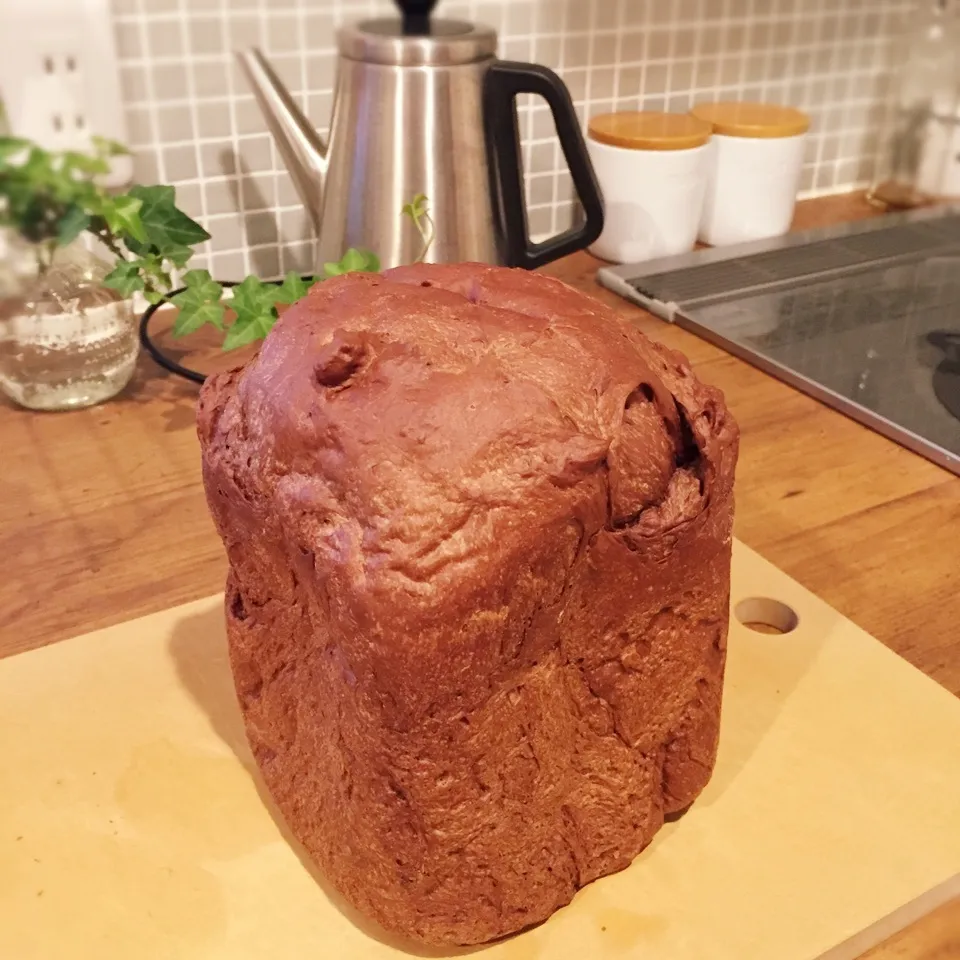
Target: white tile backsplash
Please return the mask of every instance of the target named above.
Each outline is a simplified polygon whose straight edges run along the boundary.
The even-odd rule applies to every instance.
[[[890,94],[891,45],[914,6],[912,0],[441,0],[435,15],[489,23],[500,31],[500,55],[547,64],[565,78],[582,120],[613,109],[683,109],[700,100],[763,99],[795,105],[811,112],[813,124],[802,186],[808,192],[825,193],[858,186],[871,176],[878,148],[878,129]],[[394,11],[389,0],[112,0],[129,131],[138,179],[174,183],[182,204],[192,215],[205,218],[213,236],[200,258],[219,271],[272,273],[311,266],[314,246],[311,229],[266,132],[266,125],[234,61],[233,50],[258,43],[319,129],[326,131],[331,108],[336,28],[345,21]],[[556,144],[550,112],[542,106],[522,105],[521,118],[531,228],[540,234],[564,230],[573,214],[570,181]]]

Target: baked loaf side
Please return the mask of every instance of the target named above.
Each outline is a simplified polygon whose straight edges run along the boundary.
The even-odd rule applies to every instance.
[[[664,815],[689,806],[710,777],[716,753],[727,627],[734,469],[739,435],[718,391],[695,380],[684,357],[653,344],[613,310],[555,280],[521,271],[467,264],[414,267],[329,279],[286,313],[247,368],[208,380],[200,397],[199,424],[207,497],[230,561],[226,606],[230,657],[251,747],[273,798],[299,840],[345,897],[386,928],[427,943],[477,944],[545,920],[584,884],[628,865],[662,825]]]

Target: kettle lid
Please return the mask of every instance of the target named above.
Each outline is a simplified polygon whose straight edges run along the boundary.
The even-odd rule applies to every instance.
[[[384,17],[348,25],[340,30],[338,36],[338,48],[341,55],[352,60],[389,65],[450,65],[470,63],[496,55],[497,33],[492,27],[457,20],[431,19],[423,32],[410,33],[401,19]]]

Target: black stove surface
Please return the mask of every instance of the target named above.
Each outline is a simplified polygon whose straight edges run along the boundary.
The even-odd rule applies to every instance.
[[[938,400],[953,416],[960,420],[960,329],[953,331],[935,331],[927,336],[928,342],[936,348],[943,350],[945,356],[934,371],[933,378],[933,388]]]
[[[725,345],[737,348],[793,377],[817,395],[831,395],[845,409],[888,434],[960,474],[960,256],[941,256],[922,261],[895,264],[695,308],[688,315],[698,332],[718,333]]]
[[[703,249],[654,261],[600,269],[598,279],[617,293],[690,330],[960,475],[960,205],[919,210],[727,247]]]

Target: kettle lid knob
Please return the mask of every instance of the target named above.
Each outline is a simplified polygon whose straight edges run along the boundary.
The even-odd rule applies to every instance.
[[[421,35],[430,33],[430,17],[437,0],[395,0],[401,12],[402,18],[402,26],[404,35]]]
[[[497,33],[493,28],[460,20],[430,19],[429,12],[437,0],[396,0],[403,10],[404,18],[383,17],[345,25],[338,32],[338,49],[341,56],[360,62],[396,66],[450,66],[473,63],[496,55]]]

